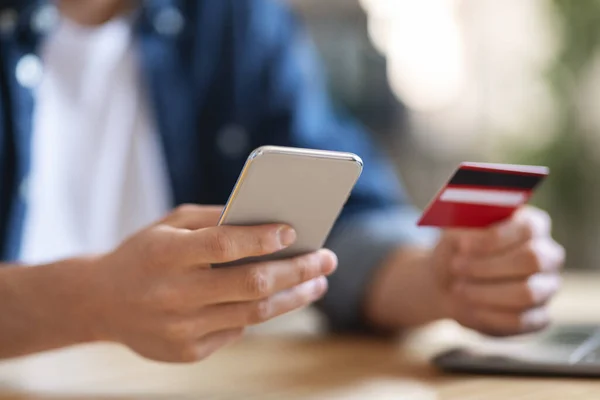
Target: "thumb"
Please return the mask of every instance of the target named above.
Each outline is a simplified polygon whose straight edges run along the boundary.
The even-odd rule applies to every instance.
[[[448,253],[453,255],[455,254],[464,253],[468,250],[465,244],[469,241],[473,234],[469,229],[455,228],[444,230],[440,241],[440,245],[444,247]]]

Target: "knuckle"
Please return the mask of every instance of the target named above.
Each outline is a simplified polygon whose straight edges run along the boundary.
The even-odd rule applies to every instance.
[[[259,268],[253,268],[249,270],[246,279],[246,289],[249,295],[254,298],[262,298],[266,297],[270,294],[271,290],[271,284],[267,272]]]
[[[257,254],[261,254],[270,253],[274,247],[269,236],[263,233],[257,232],[253,234],[253,243],[254,247],[253,252]]]
[[[495,227],[488,230],[482,237],[481,243],[481,247],[480,251],[489,252],[495,248],[498,242],[502,240],[502,235],[499,227]]]
[[[216,230],[214,234],[207,244],[208,249],[211,253],[220,256],[218,258],[227,259],[233,254],[234,246],[233,242],[231,238],[227,233],[220,230]]]
[[[155,265],[162,266],[168,264],[176,253],[177,244],[174,235],[162,234],[165,232],[151,232],[145,239],[140,249],[146,262],[151,265]]]
[[[522,233],[524,241],[525,240],[530,240],[534,238],[536,229],[535,228],[534,223],[530,222],[528,223],[523,224],[522,229]]]
[[[153,301],[161,311],[171,313],[180,310],[181,303],[181,295],[180,291],[175,289],[172,286],[164,285],[154,290],[154,293],[152,297]]]
[[[522,307],[526,309],[536,305],[542,300],[532,284],[530,283],[532,279],[529,279],[527,283],[522,286],[520,298],[520,302]]]
[[[166,340],[171,343],[184,345],[188,342],[194,338],[194,328],[191,323],[183,322],[175,322],[173,323],[169,323],[164,326],[164,330],[163,335]]]
[[[188,215],[191,213],[195,212],[198,208],[198,206],[191,204],[182,204],[178,206],[177,206],[173,213],[175,216],[179,217],[183,217]]]
[[[298,281],[303,282],[307,281],[312,278],[315,274],[315,264],[316,264],[314,254],[309,256],[299,257],[295,261],[294,265],[298,275]]]
[[[139,243],[138,250],[143,257],[145,262],[156,264],[160,264],[162,260],[161,260],[164,254],[164,244],[160,237],[153,232],[149,232],[149,234],[142,239]]]
[[[543,268],[542,262],[537,244],[533,241],[529,241],[527,245],[524,246],[522,254],[523,262],[527,267],[529,271],[534,272],[541,272]]]
[[[272,315],[273,309],[271,302],[268,300],[264,300],[255,303],[251,308],[251,311],[249,315],[249,324],[258,324],[266,321],[270,319]]]

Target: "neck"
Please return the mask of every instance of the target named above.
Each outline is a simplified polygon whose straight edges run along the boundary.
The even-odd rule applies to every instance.
[[[63,16],[81,25],[90,26],[100,25],[125,12],[133,8],[135,0],[61,0],[58,2],[59,10]]]

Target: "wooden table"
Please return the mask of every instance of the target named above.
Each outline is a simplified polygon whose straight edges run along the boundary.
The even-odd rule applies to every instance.
[[[450,322],[441,322],[414,332],[401,340],[388,342],[368,339],[325,337],[318,333],[316,316],[305,310],[256,329],[243,341],[196,365],[175,366],[144,361],[122,347],[110,345],[82,346],[7,362],[0,363],[0,400],[109,399],[350,399],[407,399],[411,400],[476,399],[600,399],[600,380],[484,377],[443,375],[427,362],[431,355],[450,345],[484,340],[477,335],[466,331]],[[572,276],[568,278],[565,289],[554,304],[553,311],[559,320],[569,322],[600,321],[600,275],[596,277]]]

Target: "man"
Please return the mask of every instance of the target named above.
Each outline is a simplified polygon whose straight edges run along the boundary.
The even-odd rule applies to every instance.
[[[335,331],[391,332],[443,318],[450,318],[487,334],[508,335],[541,329],[549,323],[546,305],[559,286],[558,272],[564,257],[562,248],[550,238],[550,217],[535,208],[521,209],[511,220],[489,229],[443,232],[435,243],[415,227],[415,214],[402,193],[391,170],[368,139],[355,125],[334,115],[309,43],[300,27],[284,6],[271,0],[130,1],[118,0],[62,0],[57,2],[0,0],[0,242],[5,262],[0,270],[0,357],[11,357],[84,342],[116,341],[151,359],[175,362],[197,361],[239,337],[245,327],[317,301]],[[365,171],[327,244],[331,248],[291,260],[211,270],[209,264],[277,251],[295,241],[295,231],[287,226],[215,227],[220,207],[198,206],[177,204],[224,204],[250,149],[265,144],[354,151],[365,160]]]

